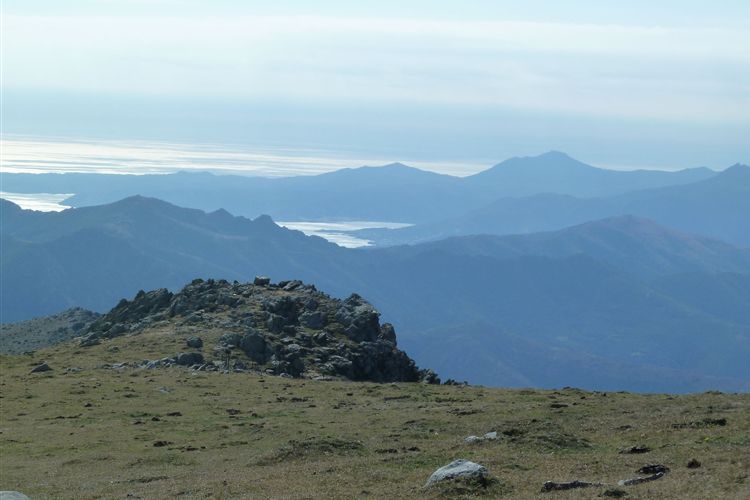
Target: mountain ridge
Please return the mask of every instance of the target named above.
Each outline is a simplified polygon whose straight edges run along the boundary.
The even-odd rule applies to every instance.
[[[399,229],[372,229],[359,231],[355,234],[374,241],[379,246],[422,242],[470,234],[490,234],[503,235],[551,231],[593,220],[622,215],[633,215],[654,220],[659,224],[690,233],[696,233],[737,245],[750,246],[750,175],[750,167],[738,164],[707,179],[691,183],[635,191],[611,197],[583,198],[557,193],[550,193],[521,197],[506,197],[497,199],[479,208],[469,209],[459,216]]]
[[[666,370],[659,387],[670,385],[676,391],[704,390],[712,380],[723,380],[725,389],[740,387],[727,381],[749,376],[739,359],[750,355],[750,317],[743,311],[750,298],[750,271],[745,272],[744,252],[722,243],[661,228],[632,217],[588,224],[561,233],[513,237],[510,244],[501,237],[481,237],[487,248],[476,245],[476,237],[404,247],[346,250],[322,239],[277,227],[269,216],[253,221],[224,212],[210,213],[172,206],[162,215],[137,210],[141,205],[161,207],[160,203],[137,197],[124,204],[141,215],[112,217],[112,207],[106,206],[52,213],[20,212],[20,218],[32,217],[34,225],[2,223],[2,314],[5,321],[55,312],[76,305],[102,312],[139,289],[179,289],[196,277],[245,281],[261,273],[277,280],[298,279],[315,283],[334,297],[346,297],[356,290],[369,298],[387,322],[399,325],[400,341],[422,366],[439,366],[430,351],[419,351],[421,334],[439,328],[445,336],[432,339],[436,349],[450,349],[472,321],[497,326],[495,333],[484,337],[484,344],[466,343],[467,356],[476,355],[475,368],[501,375],[482,363],[479,350],[509,364],[502,331],[543,343],[551,348],[536,364],[526,363],[523,376],[539,387],[555,386],[544,363],[574,370],[594,388],[634,388],[632,374],[646,368],[645,359]],[[612,226],[618,239],[624,227],[635,233],[643,251],[633,252],[642,273],[627,259],[630,248],[612,253]],[[611,361],[610,387],[598,385],[595,367]],[[581,359],[601,360],[590,366],[577,366]],[[692,374],[689,379],[674,378],[686,370]],[[12,211],[4,211],[3,218],[14,219]],[[671,234],[673,245],[661,240]],[[723,300],[711,300],[710,290]],[[508,381],[496,379],[491,383],[501,385]],[[448,369],[446,376],[460,378]]]
[[[522,196],[550,192],[579,196],[610,196],[642,188],[687,183],[713,176],[716,172],[690,169],[674,172],[644,170],[631,172],[602,169],[579,162],[563,154],[554,152],[536,156],[514,158],[467,177],[458,177],[422,170],[396,162],[385,166],[343,169],[318,175],[274,178],[215,175],[202,173],[130,176],[87,174],[2,174],[4,189],[11,192],[47,192],[76,193],[65,202],[76,207],[106,204],[136,194],[162,199],[178,205],[211,211],[223,208],[235,214],[253,217],[266,213],[278,220],[371,220],[412,223],[441,220],[485,205],[503,196]],[[549,175],[542,175],[539,168],[546,169]],[[576,164],[575,173],[569,169]]]

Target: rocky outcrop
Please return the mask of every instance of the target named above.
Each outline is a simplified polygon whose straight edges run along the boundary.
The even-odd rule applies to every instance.
[[[397,348],[395,328],[387,323],[380,325],[379,312],[359,295],[354,294],[344,300],[335,299],[299,281],[290,281],[274,284],[264,278],[256,278],[253,283],[232,283],[222,280],[195,280],[175,295],[164,289],[147,292],[141,291],[131,300],[123,300],[114,308],[91,325],[79,344],[84,347],[126,335],[137,335],[154,329],[165,330],[181,336],[186,351],[160,360],[141,362],[150,368],[177,365],[191,366],[209,369],[257,370],[267,373],[297,377],[332,377],[383,382],[398,381],[423,381],[427,383],[439,383],[439,378],[430,370],[419,370],[407,354]]]

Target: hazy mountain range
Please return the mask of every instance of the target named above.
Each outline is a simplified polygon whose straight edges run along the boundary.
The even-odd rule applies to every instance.
[[[344,169],[320,175],[277,178],[222,176],[205,173],[180,173],[164,175],[44,174],[2,174],[4,191],[23,193],[75,193],[66,203],[75,207],[106,204],[134,195],[154,197],[179,205],[211,211],[224,208],[234,214],[252,217],[267,213],[276,220],[367,220],[417,223],[449,219],[486,206],[502,198],[528,196],[549,193],[578,197],[607,197],[635,190],[686,184],[711,178],[717,173],[707,168],[695,168],[672,172],[650,170],[618,171],[597,168],[577,161],[560,152],[550,152],[534,157],[512,158],[478,174],[462,178],[424,171],[396,163],[387,166]]]
[[[655,222],[631,216],[609,218],[550,233],[509,236],[468,236],[416,245],[376,249],[346,250],[319,238],[278,227],[266,216],[250,220],[221,210],[209,213],[143,197],[133,197],[111,204],[48,214],[22,210],[8,201],[2,201],[2,321],[14,321],[78,306],[103,311],[140,290],[165,286],[176,289],[196,277],[249,280],[256,274],[268,274],[275,280],[300,278],[340,297],[356,291],[374,303],[399,329],[400,344],[422,365],[437,369],[441,375],[485,384],[549,386],[578,385],[590,388],[685,391],[719,388],[727,390],[750,390],[750,313],[750,257],[747,250],[723,242],[663,227]],[[741,166],[713,178],[715,182],[744,170]]]
[[[750,245],[750,167],[738,164],[706,179],[690,183],[634,191],[614,196],[585,198],[556,193],[501,198],[481,207],[456,216],[403,229],[387,230],[362,230],[359,235],[375,240],[381,246],[434,240],[457,235],[480,234],[512,234],[554,230],[596,219],[626,214],[637,215],[680,230],[706,235],[740,245]]]

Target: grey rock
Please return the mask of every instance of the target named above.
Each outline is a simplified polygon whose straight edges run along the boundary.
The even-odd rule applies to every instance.
[[[42,363],[35,367],[29,372],[32,373],[40,373],[50,371],[53,369],[45,362],[42,362]]]
[[[254,279],[253,284],[257,286],[267,286],[269,285],[271,281],[269,277],[263,276],[256,276]]]
[[[325,331],[316,333],[312,336],[312,340],[318,344],[322,344],[325,345],[329,344],[335,340],[333,336],[329,333]]]
[[[464,441],[467,444],[477,444],[486,441],[496,440],[499,437],[496,431],[486,433],[482,436],[471,435],[465,438]]]
[[[124,325],[120,323],[117,323],[108,330],[105,335],[108,338],[114,338],[122,335],[128,331],[128,328]]]
[[[299,322],[304,326],[308,328],[315,329],[320,329],[326,325],[326,316],[322,312],[318,311],[312,312],[306,312],[299,316]]]
[[[94,334],[90,334],[80,340],[79,345],[81,347],[89,347],[97,345],[101,343],[100,339]]]
[[[541,492],[560,491],[583,488],[595,487],[604,486],[600,483],[594,483],[585,481],[573,480],[575,481],[557,483],[559,482],[548,481],[544,483],[541,489]]]
[[[395,330],[392,324],[388,323],[383,323],[380,328],[380,333],[378,338],[385,341],[393,343],[395,345],[397,345],[396,335]]]
[[[639,484],[656,480],[660,479],[665,476],[666,472],[661,471],[648,476],[642,477],[637,477],[618,481],[618,486],[629,486]]]
[[[341,375],[348,378],[353,378],[353,362],[350,360],[341,356],[334,355],[330,357],[329,362],[325,365],[330,366],[329,370],[333,373]]]
[[[203,322],[204,320],[204,316],[202,312],[201,311],[197,311],[188,315],[185,319],[185,323],[190,324],[198,324]]]
[[[262,364],[267,361],[269,354],[269,349],[266,341],[263,335],[255,331],[250,331],[250,332],[242,336],[239,342],[239,346],[249,358],[258,363]]]
[[[189,366],[203,364],[204,362],[204,358],[202,354],[198,352],[191,352],[189,353],[180,353],[176,358],[176,364],[184,366]]]
[[[242,336],[237,333],[226,333],[221,336],[218,343],[229,347],[238,347],[240,343]]]
[[[24,494],[17,491],[0,491],[0,500],[30,500],[30,498]]]
[[[273,333],[280,333],[283,329],[285,325],[285,320],[282,316],[275,314],[270,314],[266,324],[267,329]]]
[[[303,285],[303,282],[298,280],[293,280],[288,282],[287,282],[282,286],[283,290],[287,291],[291,291],[295,290],[299,288]]]
[[[276,297],[265,301],[263,305],[264,310],[283,317],[291,324],[296,322],[300,304],[290,296],[286,295],[280,297]]]
[[[188,338],[187,337],[186,344],[187,346],[193,348],[199,349],[203,347],[203,341],[201,337],[196,336],[192,336]]]
[[[434,371],[430,369],[425,369],[423,370],[419,370],[419,381],[426,384],[440,384],[440,379]]]
[[[484,466],[464,459],[458,459],[445,466],[438,469],[430,476],[425,486],[429,487],[441,482],[457,479],[474,479],[485,480],[488,476],[488,471]]]
[[[302,346],[299,346],[301,345],[294,343],[290,343],[292,344],[287,345],[285,349],[287,354],[287,356],[296,356],[300,354],[303,350]]]

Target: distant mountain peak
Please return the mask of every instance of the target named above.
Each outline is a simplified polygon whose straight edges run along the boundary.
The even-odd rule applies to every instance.
[[[144,195],[135,195],[129,196],[111,204],[116,206],[117,204],[124,205],[138,205],[160,203],[167,203],[163,201],[156,198],[143,196]]]
[[[727,168],[723,172],[719,173],[724,175],[728,174],[733,175],[738,174],[738,173],[744,175],[750,173],[750,166],[743,164],[739,163],[735,163],[735,164]]]
[[[272,218],[272,217],[266,214],[263,214],[252,220],[257,225],[268,227],[277,227],[277,225]]]
[[[536,175],[542,174],[547,175],[564,174],[570,171],[595,171],[602,170],[579,161],[565,153],[560,151],[553,150],[536,156],[512,157],[490,168],[471,177],[483,177],[486,175],[497,175],[521,173],[528,173]]]
[[[551,150],[535,157],[526,157],[529,158],[542,158],[549,159],[566,160],[570,160],[577,161],[566,153],[561,151],[555,150]]]
[[[381,168],[398,169],[412,169],[415,167],[411,167],[403,163],[399,162],[394,162],[382,166]]]

